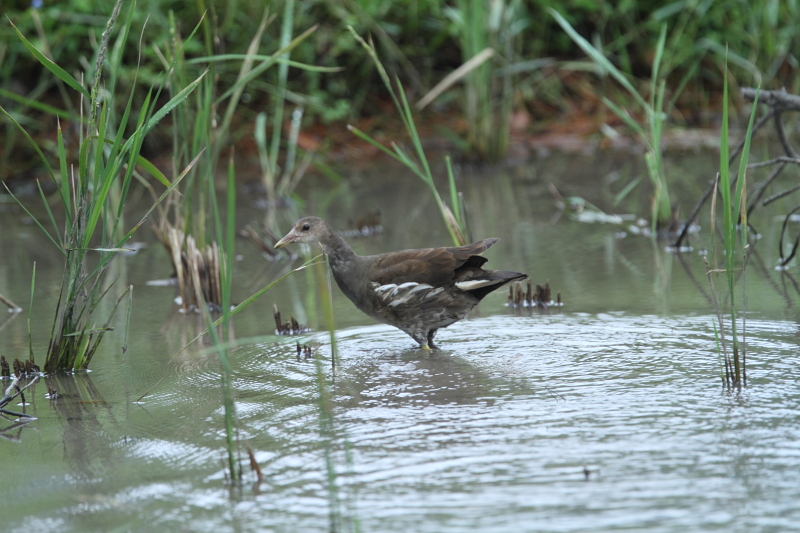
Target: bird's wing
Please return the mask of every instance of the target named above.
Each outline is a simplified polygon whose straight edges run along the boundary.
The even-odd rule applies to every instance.
[[[370,281],[381,285],[406,283],[411,282],[428,284],[435,287],[444,286],[452,282],[456,275],[456,271],[463,267],[478,268],[488,260],[479,255],[497,242],[498,238],[491,238],[460,247],[448,247],[408,250],[375,256],[374,270],[370,276]]]

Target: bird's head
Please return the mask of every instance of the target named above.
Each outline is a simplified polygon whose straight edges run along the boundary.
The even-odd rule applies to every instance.
[[[296,222],[294,226],[288,234],[275,244],[274,248],[277,249],[293,243],[325,243],[332,232],[330,228],[324,220],[316,217],[304,217]]]

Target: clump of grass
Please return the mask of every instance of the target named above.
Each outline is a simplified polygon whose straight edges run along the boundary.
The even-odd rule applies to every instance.
[[[645,146],[645,159],[647,172],[653,188],[653,197],[651,209],[651,233],[654,238],[658,235],[658,230],[668,229],[672,222],[672,210],[667,179],[663,167],[661,143],[665,122],[674,107],[675,102],[686,83],[694,74],[697,64],[689,70],[670,100],[665,103],[666,79],[663,63],[667,38],[667,23],[662,24],[655,50],[649,83],[649,96],[647,101],[633,85],[625,74],[605,56],[601,50],[594,46],[577,32],[563,16],[554,9],[548,8],[551,14],[566,33],[595,63],[602,73],[610,74],[632,96],[637,108],[645,116],[645,127],[640,126],[627,110],[614,103],[606,97],[601,98],[604,104],[628,126],[635,132]],[[639,182],[634,181],[624,189],[618,201]]]
[[[278,65],[282,82],[275,105],[275,117],[269,155],[266,146],[266,114],[256,118],[256,136],[265,169],[265,186],[270,197],[286,194],[295,186],[310,160],[295,170],[294,162],[297,132],[294,128],[289,145],[283,183],[276,189],[277,160],[281,144],[282,120],[289,52],[315,31],[315,26],[292,39],[293,3],[285,4],[283,35],[279,49],[269,56],[258,55],[261,39],[271,19],[266,9],[245,55],[211,55],[217,29],[204,17],[189,38],[202,26],[208,56],[191,59],[185,57],[183,44],[174,16],[170,15],[170,26],[173,39],[167,54],[176,66],[172,71],[170,90],[178,92],[192,77],[189,73],[195,64],[208,64],[212,74],[203,80],[194,98],[176,110],[173,133],[173,169],[179,168],[192,153],[202,152],[202,161],[188,177],[182,190],[174,194],[169,209],[162,211],[157,232],[173,261],[184,310],[198,309],[193,283],[200,282],[205,302],[218,310],[222,305],[218,265],[223,262],[210,230],[215,191],[214,176],[221,154],[229,144],[234,117],[246,87],[271,66]],[[233,60],[242,62],[231,86],[219,88],[219,64]],[[311,68],[299,63],[291,63],[298,68]],[[298,130],[302,114],[295,122]],[[170,61],[162,55],[162,63]]]
[[[514,88],[512,71],[504,68],[499,76],[496,72],[498,63],[502,60],[509,62],[517,47],[520,35],[526,25],[521,4],[518,0],[503,0],[490,2],[470,0],[458,0],[458,12],[452,15],[457,28],[464,64],[486,57],[465,76],[464,108],[468,126],[467,146],[469,151],[485,161],[496,162],[504,156],[508,147]]]
[[[53,231],[48,231],[40,221],[31,215],[61,253],[64,261],[64,272],[45,365],[45,372],[86,369],[106,332],[111,330],[110,321],[129,288],[117,298],[105,320],[99,320],[94,314],[100,302],[108,296],[113,283],[106,283],[105,275],[110,262],[152,211],[180,181],[197,161],[193,160],[171,184],[151,163],[139,155],[144,138],[156,125],[197,87],[204,75],[190,83],[160,108],[155,107],[160,91],[151,86],[137,117],[134,113],[132,92],[120,118],[114,112],[116,73],[120,67],[122,44],[126,41],[135,4],[131,5],[112,52],[108,55],[110,38],[123,1],[117,0],[98,48],[93,72],[88,73],[93,82],[90,90],[66,71],[48,59],[17,30],[17,36],[31,53],[64,84],[79,94],[88,111],[88,116],[75,117],[86,127],[81,130],[77,164],[67,165],[68,156],[60,123],[57,129],[58,172],[54,171],[42,150],[13,116],[0,106],[0,112],[22,132],[39,155],[48,173],[56,185],[56,199],[65,213],[65,224],[60,228],[40,184],[39,189]],[[141,220],[126,233],[122,234],[123,209],[137,163],[168,187]],[[131,134],[126,140],[125,131],[130,118],[136,120]],[[105,79],[102,72],[107,65],[111,79]]]
[[[412,112],[405,95],[403,87],[399,80],[393,85],[377,54],[374,45],[365,41],[358,35],[352,27],[348,27],[355,38],[365,49],[375,65],[383,82],[391,96],[413,145],[416,156],[416,160],[401,147],[393,142],[391,151],[362,131],[352,126],[347,126],[354,134],[378,148],[407,167],[427,185],[432,193],[453,241],[456,246],[466,244],[466,223],[463,205],[459,200],[450,158],[445,157],[450,187],[452,209],[443,201],[438,191],[414,121]]]
[[[723,382],[729,386],[739,386],[746,385],[747,376],[746,367],[746,346],[744,342],[746,331],[745,313],[746,309],[746,292],[743,299],[742,324],[742,342],[740,342],[737,327],[738,316],[735,286],[737,276],[742,275],[743,294],[746,289],[745,276],[747,261],[747,245],[746,172],[758,98],[756,94],[746,134],[737,175],[732,181],[729,167],[728,128],[728,87],[726,74],[724,83],[722,125],[720,139],[720,169],[717,177],[718,189],[722,204],[723,224],[721,230],[723,243],[724,265],[723,269],[708,268],[708,273],[717,321],[715,328],[723,361]],[[730,347],[721,305],[715,287],[713,274],[725,273],[726,279],[726,294],[728,311],[730,316]],[[715,189],[711,209],[711,233],[713,241],[713,258],[715,266],[717,261],[716,232],[716,209],[717,191]],[[724,71],[727,75],[727,60]],[[741,259],[737,262],[738,255]]]

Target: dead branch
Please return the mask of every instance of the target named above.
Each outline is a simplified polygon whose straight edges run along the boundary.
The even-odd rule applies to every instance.
[[[2,399],[0,399],[0,413],[21,418],[34,418],[30,415],[7,410],[4,407],[12,401],[24,391],[38,380],[38,376],[35,376],[25,387],[19,388],[19,376],[15,376],[15,378],[6,390]],[[17,393],[12,394],[15,388]]]
[[[15,313],[19,312],[23,309],[2,294],[0,292],[0,301],[8,306],[10,311]]]
[[[785,111],[800,111],[800,97],[789,93],[784,89],[773,91],[760,91],[754,88],[741,88],[742,97],[750,101],[754,101],[757,93],[759,103],[769,106],[769,111],[757,120],[752,131],[753,135],[771,119],[773,119],[774,128],[784,150],[785,156],[750,164],[747,168],[756,168],[774,165],[781,165],[759,186],[756,198],[747,210],[749,214],[766,191],[767,187],[771,184],[789,163],[800,164],[800,156],[789,141],[783,122],[782,115]],[[716,184],[716,180],[711,180],[708,189],[701,198],[688,218],[682,231],[673,246],[680,247],[687,234],[689,228],[710,196]],[[798,187],[793,187],[763,201],[762,206],[796,191]],[[729,160],[730,165],[743,149],[744,143],[744,138],[731,154]],[[739,176],[735,176],[730,186],[734,187]]]
[[[771,90],[763,90],[759,91],[755,88],[745,88],[740,89],[742,97],[747,100],[751,101],[755,100],[756,93],[758,93],[759,103],[762,103],[777,111],[800,111],[800,97],[789,93],[784,89],[769,91]]]

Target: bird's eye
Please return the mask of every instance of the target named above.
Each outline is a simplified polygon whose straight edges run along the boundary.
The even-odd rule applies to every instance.
[[[304,224],[302,228],[302,231],[309,231],[310,227],[310,225],[308,224]]]

